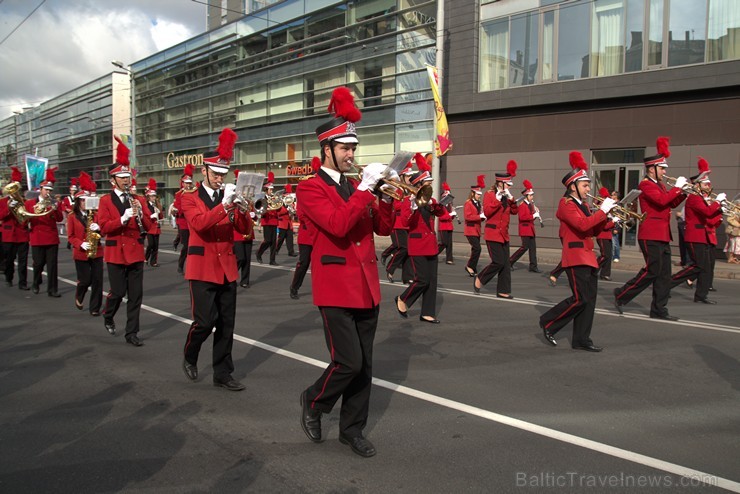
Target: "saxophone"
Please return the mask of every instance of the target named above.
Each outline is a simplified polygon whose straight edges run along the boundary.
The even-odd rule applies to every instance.
[[[88,213],[86,225],[86,241],[91,245],[90,246],[87,252],[87,258],[90,259],[94,258],[96,256],[98,247],[100,241],[101,235],[91,230],[91,225],[93,222],[93,214],[96,210],[89,210]]]

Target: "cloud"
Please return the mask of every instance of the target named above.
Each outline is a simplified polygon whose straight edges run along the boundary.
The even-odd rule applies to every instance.
[[[0,46],[0,67],[4,67],[0,81],[0,118],[5,118],[21,107],[48,100],[112,72],[111,59],[129,64],[190,38],[202,31],[205,25],[205,11],[202,5],[184,0],[135,0],[124,3],[110,0],[85,1],[72,3],[64,0],[49,0]],[[35,6],[24,0],[5,0],[0,6],[0,40],[13,30]]]

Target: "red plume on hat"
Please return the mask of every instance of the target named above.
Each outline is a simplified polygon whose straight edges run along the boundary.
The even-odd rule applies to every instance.
[[[571,151],[569,154],[569,158],[570,166],[574,169],[580,169],[586,171],[588,170],[588,165],[580,152],[576,151]]]
[[[670,137],[661,136],[657,138],[656,144],[657,152],[665,158],[670,157],[671,153],[669,149],[669,145]]]
[[[233,158],[233,150],[238,137],[236,133],[231,128],[224,128],[219,137],[219,144],[217,151],[220,159],[227,161],[231,161]]]
[[[11,175],[11,181],[16,182],[21,182],[23,178],[23,176],[19,169],[18,170],[17,166],[12,166],[11,169],[12,170]]]
[[[128,166],[130,165],[130,151],[129,149],[118,136],[113,136],[118,143],[116,150],[116,163]]]
[[[414,160],[417,166],[419,172],[423,172],[425,171],[431,173],[431,167],[428,163],[425,157],[420,153],[415,153]]]
[[[477,178],[477,186],[482,189],[486,188],[485,187],[485,175],[478,175]]]
[[[328,108],[329,113],[333,113],[337,117],[341,117],[350,122],[358,122],[361,118],[361,113],[355,104],[353,95],[347,87],[342,86],[336,88],[333,92]]]
[[[155,191],[156,191],[156,188],[157,184],[155,179],[154,178],[150,178],[148,182],[148,187],[147,185],[148,190]]]
[[[183,173],[183,176],[188,175],[186,176],[192,177],[194,174],[194,165],[191,163],[189,163],[185,165]]]
[[[79,180],[80,188],[85,191],[90,192],[95,192],[97,188],[95,183],[90,175],[83,171],[80,174]]]
[[[275,177],[273,172],[271,171],[269,171],[267,177],[267,182],[265,185],[265,187],[269,187],[273,186],[274,180]]]
[[[605,187],[601,187],[599,190],[599,194],[602,198],[606,198],[610,196],[608,189]]]
[[[79,184],[78,178],[74,177],[72,177],[70,181],[70,186],[75,186],[76,188]]]
[[[234,169],[233,171],[235,178],[238,178],[238,176],[240,172],[240,170],[238,169]]]
[[[290,194],[293,192],[291,184],[286,184],[284,192],[286,193],[284,194]]]
[[[523,187],[524,185],[525,190],[529,190],[533,188],[533,187],[532,183],[528,180],[525,179],[523,182]]]
[[[700,173],[701,174],[705,173],[710,172],[709,165],[709,164],[704,158],[700,157],[698,159],[698,169]]]
[[[321,166],[321,159],[316,156],[315,155],[312,159],[311,164],[312,172],[314,173],[318,172],[318,171]]]
[[[509,160],[507,164],[506,171],[512,178],[516,176],[516,170],[517,172],[518,165],[515,160]]]
[[[442,189],[449,192],[451,190],[447,182],[444,182],[442,185]]]
[[[56,181],[55,176],[55,170],[58,168],[47,168],[45,176],[45,181],[49,182],[53,184]]]

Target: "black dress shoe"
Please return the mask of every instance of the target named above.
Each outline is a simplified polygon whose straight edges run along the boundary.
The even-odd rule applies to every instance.
[[[276,262],[272,261],[268,264],[271,265],[276,266],[279,264]]]
[[[321,418],[322,412],[318,410],[310,409],[308,405],[308,401],[306,398],[306,390],[300,395],[300,403],[302,408],[301,417],[301,426],[308,438],[313,442],[321,442]]]
[[[196,381],[198,377],[198,371],[197,366],[189,363],[183,358],[182,367],[184,372],[187,378],[192,381]]]
[[[599,347],[592,344],[589,344],[585,345],[577,345],[572,347],[573,349],[578,350],[582,350],[590,352],[600,352],[604,349],[601,347]]]
[[[100,316],[100,312],[98,311],[92,311],[91,310],[90,315],[94,317],[98,317]]]
[[[290,290],[290,298],[296,300],[300,299],[299,298],[298,291],[292,288]]]
[[[613,303],[615,307],[619,314],[623,314],[623,310],[621,305],[619,302],[617,296],[618,298],[619,289],[615,288],[613,292],[614,294],[614,298]]]
[[[32,286],[32,289],[31,289],[34,294],[39,294],[39,287],[37,286]]]
[[[481,288],[477,287],[476,285],[476,281],[478,281],[477,275],[473,281],[473,287],[474,293],[479,294],[480,294]]]
[[[611,281],[611,277],[609,276],[600,276],[599,279],[602,280],[607,281]]]
[[[433,324],[440,324],[440,320],[439,320],[435,318],[429,319],[427,319],[423,316],[421,316],[419,317],[420,321]]]
[[[349,445],[353,452],[363,457],[371,457],[375,455],[376,451],[372,443],[361,435],[350,437],[340,433],[339,437],[339,441],[343,444]]]
[[[19,284],[18,288],[20,289],[18,290],[26,291],[30,290],[28,286],[24,284]]]
[[[256,257],[257,261],[261,264],[263,264],[262,256],[260,255],[256,255]]]
[[[476,271],[471,271],[466,265],[465,270],[469,277],[474,277],[477,275]]]
[[[695,297],[694,300],[695,303],[702,303],[706,304],[713,305],[717,304],[717,302],[713,300],[711,300],[707,298],[699,298]]]
[[[151,263],[150,266],[153,267],[158,267],[161,266],[157,263]]]
[[[456,263],[453,261],[446,261],[446,264],[450,265],[454,265]]]
[[[399,305],[398,307],[399,296],[396,296],[394,299],[397,311],[402,318],[408,318],[408,314],[407,311],[404,311],[400,310]]]
[[[713,287],[709,287],[708,291],[709,290],[711,292],[716,292],[717,290]]]
[[[107,331],[108,331],[110,335],[115,335],[116,329],[115,323],[113,319],[104,318],[104,325]]]
[[[79,302],[75,296],[74,304],[75,302],[75,307],[79,310],[83,310],[84,306],[83,303]]]
[[[222,387],[230,391],[241,391],[245,389],[245,386],[232,378],[222,380],[218,380],[214,379],[213,385],[217,387]]]
[[[557,342],[554,338],[554,337],[550,331],[541,326],[545,340],[551,345],[553,346],[557,346]]]
[[[48,296],[51,297],[57,298],[62,297],[60,296],[62,295],[57,292],[48,292]]]
[[[386,275],[387,280],[391,283],[394,283],[393,275],[392,274],[387,272]]]
[[[144,345],[144,344],[141,340],[140,341],[136,335],[129,336],[131,337],[126,338],[126,342],[136,347],[140,347]]]
[[[510,295],[506,295],[498,294],[497,292],[497,298],[506,299],[508,299],[511,300],[515,298],[513,296],[509,294]]]
[[[531,268],[530,267],[529,272],[537,273],[541,273],[542,271],[538,268]]]
[[[548,277],[549,286],[555,287],[557,284],[557,278],[556,278],[552,276]]]
[[[666,320],[671,321],[678,321],[679,319],[678,317],[672,316],[668,314],[662,315],[658,315],[650,314],[650,318]]]

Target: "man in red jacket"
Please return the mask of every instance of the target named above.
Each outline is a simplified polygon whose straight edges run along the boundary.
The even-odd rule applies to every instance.
[[[106,298],[103,311],[104,325],[109,334],[115,335],[116,328],[114,319],[124,296],[128,296],[125,335],[126,342],[137,347],[144,345],[138,337],[140,309],[143,298],[144,237],[151,224],[150,216],[142,213],[145,209],[144,199],[130,194],[132,171],[129,165],[129,150],[116,135],[118,143],[116,160],[109,172],[112,191],[100,198],[97,218],[101,233],[105,238],[104,260],[107,266],[110,289]]]
[[[610,198],[605,198],[598,210],[592,215],[585,200],[590,191],[590,181],[587,171],[588,167],[580,152],[572,151],[568,160],[573,168],[562,180],[566,190],[565,199],[560,201],[556,214],[561,223],[562,255],[562,265],[567,274],[573,296],[562,301],[541,316],[539,323],[547,342],[553,346],[557,345],[554,335],[572,320],[574,324],[571,344],[572,348],[593,352],[601,352],[602,348],[594,345],[590,337],[596,302],[598,278],[598,266],[593,249],[594,245],[593,237],[602,230],[608,221],[607,215],[616,203]]]
[[[486,220],[482,209],[481,198],[482,193],[485,188],[485,175],[478,175],[476,185],[471,186],[471,191],[467,200],[464,204],[464,235],[468,241],[471,247],[471,252],[467,263],[465,269],[470,277],[475,277],[478,272],[478,263],[481,251],[480,239],[482,222]]]
[[[30,241],[33,263],[33,269],[32,292],[38,295],[44,269],[47,268],[47,292],[49,297],[60,297],[58,290],[58,256],[59,236],[56,223],[63,221],[63,214],[56,203],[52,203],[51,195],[54,182],[54,169],[50,168],[46,170],[46,179],[40,183],[39,197],[25,202],[26,211],[38,213],[47,213],[42,216],[30,218],[29,223],[31,229],[30,234]],[[39,207],[42,211],[36,210],[37,204],[43,204]]]
[[[519,235],[522,240],[522,246],[508,259],[513,270],[515,263],[522,257],[525,252],[529,251],[529,271],[537,273],[541,272],[538,268],[537,262],[536,243],[534,222],[539,219],[541,221],[539,209],[534,205],[534,191],[530,180],[524,180],[524,189],[522,192],[523,200],[518,209],[518,220],[519,218],[518,231]]]
[[[671,209],[677,207],[687,197],[682,188],[688,183],[685,177],[678,177],[674,187],[668,192],[663,182],[668,166],[666,158],[670,156],[668,137],[659,137],[657,141],[658,155],[644,158],[646,175],[637,187],[642,191],[639,197],[640,208],[647,218],[641,223],[638,233],[638,241],[646,263],[636,276],[621,287],[614,290],[614,305],[621,315],[623,306],[629,302],[650,285],[653,285],[652,300],[649,317],[674,321],[679,318],[669,315],[667,307],[671,283],[671,253],[670,242],[672,238],[670,227]]]
[[[509,190],[513,185],[512,179],[516,176],[517,163],[511,159],[507,164],[507,173],[495,173],[495,186],[484,195],[483,212],[486,217],[486,223],[484,236],[491,261],[474,279],[473,288],[476,294],[480,293],[480,289],[490,281],[494,276],[498,275],[497,290],[497,298],[512,299],[511,290],[511,266],[509,262],[510,255],[509,250],[510,245],[509,226],[511,216],[518,214],[518,206]]]
[[[189,238],[189,228],[182,210],[181,202],[183,193],[194,190],[193,180],[194,166],[189,162],[184,168],[184,172],[181,178],[181,189],[175,194],[173,212],[177,218],[175,219],[178,232],[176,241],[173,247],[176,249],[178,243],[182,244],[182,249],[178,258],[178,266],[177,270],[178,274],[183,274],[185,263],[187,258],[187,254]]]
[[[29,237],[28,221],[20,223],[12,212],[13,206],[17,205],[15,200],[7,196],[0,199],[0,220],[2,220],[2,248],[5,255],[4,272],[7,287],[12,287],[15,270],[15,262],[17,257],[18,269],[18,286],[20,290],[29,291],[27,283],[27,264],[29,245]],[[16,182],[20,185],[23,181],[23,177],[19,169],[13,165],[11,175],[11,181]]]
[[[444,212],[439,218],[439,253],[445,251],[445,262],[450,265],[454,265],[453,248],[453,234],[454,228],[453,219],[457,217],[457,213],[452,202],[451,189],[445,181],[442,185],[443,192],[440,198],[440,204],[444,207]]]
[[[193,321],[189,330],[184,349],[183,369],[189,380],[196,381],[198,376],[197,361],[202,344],[213,332],[213,350],[212,354],[213,384],[231,391],[240,391],[246,388],[233,378],[234,365],[232,357],[233,333],[235,323],[238,273],[236,257],[233,250],[234,229],[243,234],[252,234],[252,221],[248,214],[237,207],[236,188],[235,184],[228,184],[221,190],[224,179],[228,172],[237,135],[229,128],[222,130],[217,151],[204,154],[203,179],[200,186],[192,192],[183,194],[182,207],[190,228],[190,240],[185,278],[189,280]]]
[[[716,245],[715,220],[722,217],[721,201],[727,198],[724,193],[719,194],[716,201],[710,200],[711,186],[709,165],[703,158],[699,158],[699,174],[691,177],[691,181],[698,190],[688,196],[685,206],[685,219],[686,223],[684,236],[688,253],[693,263],[672,276],[671,289],[689,280],[696,281],[696,289],[693,301],[708,304],[716,304],[716,302],[707,298],[711,283],[713,268],[712,261],[714,245]],[[711,238],[714,233],[714,239]]]
[[[373,234],[388,236],[392,226],[392,206],[384,197],[380,202],[373,192],[383,178],[399,179],[390,168],[377,162],[364,167],[361,183],[347,179],[345,174],[351,171],[358,142],[354,123],[362,117],[348,88],[341,87],[334,90],[329,108],[337,116],[316,129],[321,149],[322,166],[316,176],[301,183],[297,193],[298,203],[316,230],[311,258],[313,301],[320,311],[331,362],[318,380],[301,393],[301,427],[312,442],[322,442],[321,414],[331,412],[337,400],[342,399],[339,427],[339,440],[363,458],[375,455],[376,449],[363,435],[368,415],[372,376],[372,348],[379,315],[380,287]]]

